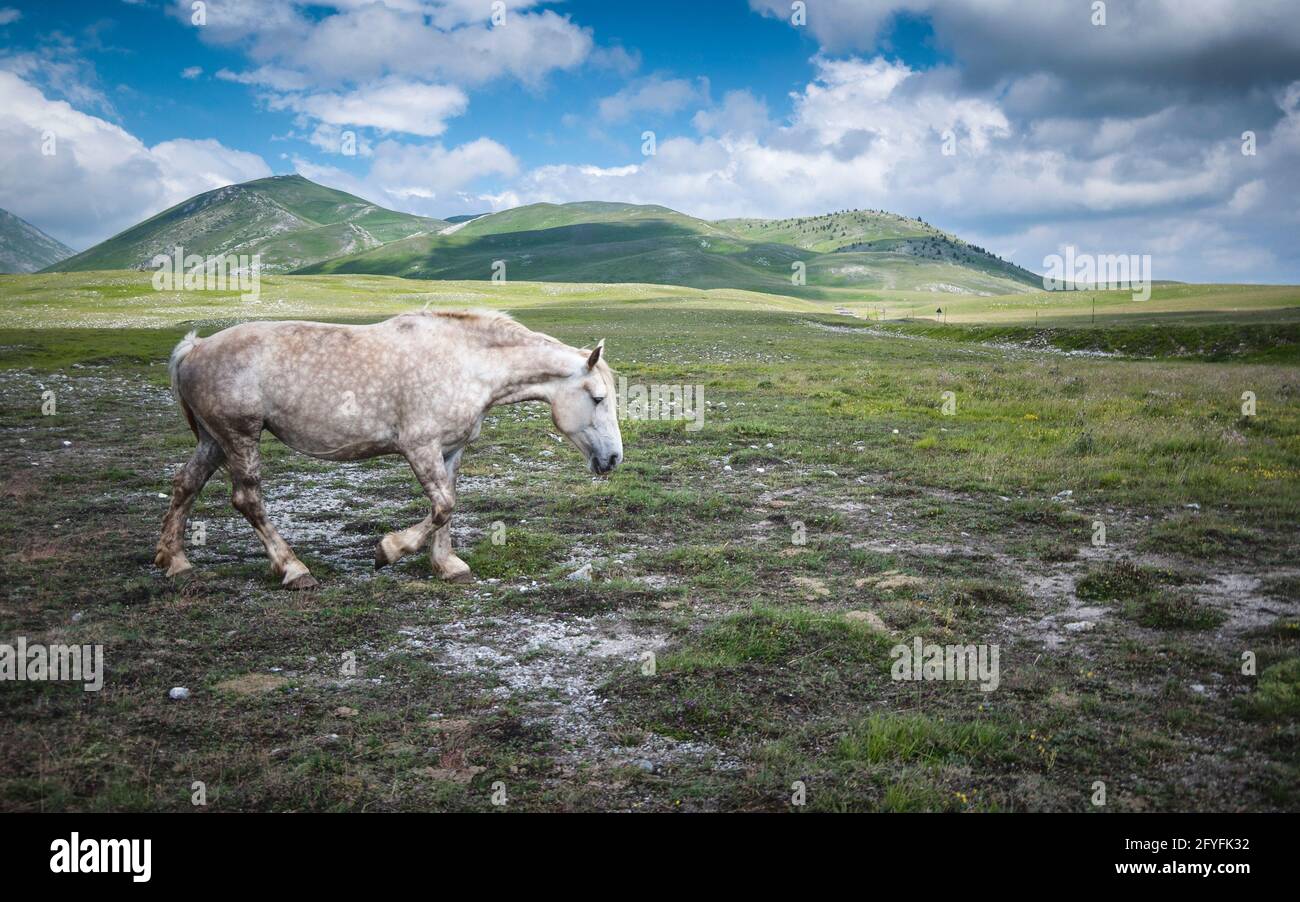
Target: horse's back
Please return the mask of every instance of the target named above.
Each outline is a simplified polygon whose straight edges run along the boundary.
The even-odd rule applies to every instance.
[[[219,423],[229,424],[241,431],[268,428],[292,448],[326,457],[344,449],[364,456],[390,446],[404,402],[419,338],[403,339],[404,330],[387,322],[364,326],[297,321],[268,321],[239,324],[199,340],[186,356],[179,371],[179,393],[201,418],[220,430]]]

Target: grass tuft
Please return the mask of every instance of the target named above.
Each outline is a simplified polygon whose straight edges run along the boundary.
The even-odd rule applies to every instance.
[[[844,760],[872,764],[894,761],[936,764],[953,761],[970,762],[991,757],[1007,747],[1008,737],[997,727],[988,723],[947,721],[918,714],[875,714],[859,721],[839,740],[835,755]]]
[[[1101,601],[1129,600],[1148,594],[1159,586],[1153,571],[1126,560],[1121,560],[1091,571],[1078,581],[1075,594],[1082,600]]]
[[[1261,674],[1256,692],[1244,700],[1245,709],[1250,717],[1266,720],[1294,720],[1300,717],[1300,657],[1293,657],[1267,668]]]

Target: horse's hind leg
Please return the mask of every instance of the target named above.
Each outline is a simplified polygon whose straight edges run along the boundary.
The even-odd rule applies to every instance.
[[[260,484],[260,456],[257,437],[241,436],[229,438],[225,449],[232,482],[232,504],[250,523],[261,539],[271,560],[273,572],[282,578],[284,588],[299,590],[316,587],[318,583],[269,521],[263,503]]]
[[[155,565],[165,569],[167,577],[182,575],[192,569],[183,551],[183,536],[187,518],[193,504],[203,487],[224,459],[224,454],[218,444],[205,432],[201,431],[198,445],[188,462],[178,471],[173,480],[173,487],[170,507],[164,518],[161,536],[156,552]]]

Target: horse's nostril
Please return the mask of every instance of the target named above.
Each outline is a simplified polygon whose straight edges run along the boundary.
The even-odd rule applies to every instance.
[[[610,454],[608,461],[608,468],[612,469],[619,463],[620,459],[620,455],[616,454]]]

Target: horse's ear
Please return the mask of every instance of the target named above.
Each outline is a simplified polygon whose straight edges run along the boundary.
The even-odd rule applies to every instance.
[[[601,339],[592,351],[587,361],[587,367],[589,370],[595,367],[601,356],[604,345],[604,339]]]

